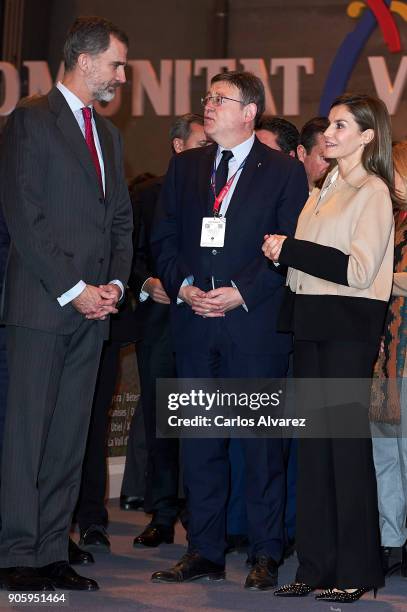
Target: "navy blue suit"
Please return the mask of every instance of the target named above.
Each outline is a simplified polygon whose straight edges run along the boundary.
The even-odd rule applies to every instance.
[[[294,234],[298,216],[308,195],[307,181],[302,164],[269,148],[255,139],[230,201],[226,216],[227,222],[224,248],[200,248],[202,218],[211,214],[213,200],[209,196],[210,177],[217,149],[216,145],[185,152],[172,158],[161,194],[156,228],[151,246],[156,255],[157,273],[172,301],[171,316],[178,375],[184,378],[223,378],[280,377],[286,374],[292,337],[275,332],[285,278],[283,269],[274,267],[263,255],[261,249],[264,235],[269,233]],[[190,519],[188,534],[190,548],[215,563],[224,564],[225,532],[225,511],[229,490],[229,464],[227,439],[184,439],[182,446],[184,481]],[[251,555],[266,554],[279,562],[283,547],[283,519],[285,492],[284,464],[281,440],[258,439],[242,439],[246,468],[246,498]],[[237,285],[248,311],[241,306],[226,313],[225,318],[204,318],[196,315],[186,303],[177,306],[176,301],[182,281],[189,276],[194,276],[194,285],[205,291],[211,290],[212,276],[217,287]]]

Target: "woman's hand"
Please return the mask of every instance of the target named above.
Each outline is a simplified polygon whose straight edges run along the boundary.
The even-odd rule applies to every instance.
[[[265,256],[274,262],[278,262],[278,261],[283,243],[287,236],[274,234],[275,235],[265,235],[262,250]]]

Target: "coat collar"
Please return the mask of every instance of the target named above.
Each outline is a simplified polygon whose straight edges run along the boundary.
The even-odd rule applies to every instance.
[[[76,119],[65,99],[62,93],[55,86],[48,95],[48,101],[50,109],[56,116],[56,123],[67,143],[91,180],[92,184],[98,195],[100,195],[100,190],[99,183],[95,168],[83,135]],[[105,172],[105,199],[108,200],[112,192],[113,180],[112,173],[113,147],[112,138],[103,121],[95,111],[94,115],[103,156]]]
[[[347,183],[347,184],[356,189],[360,188],[365,184],[369,177],[369,174],[364,167],[362,163],[360,163],[348,172],[346,176],[340,178]]]

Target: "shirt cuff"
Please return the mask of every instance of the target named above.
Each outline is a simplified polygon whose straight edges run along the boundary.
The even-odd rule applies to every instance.
[[[81,294],[84,289],[85,289],[86,285],[84,281],[80,280],[76,285],[66,292],[57,298],[57,300],[61,307],[62,307],[69,303]]]
[[[238,289],[238,288],[235,283],[231,279],[231,284],[233,288]],[[248,312],[248,309],[245,303],[244,304],[243,302],[242,307],[246,312]]]
[[[118,286],[119,287],[121,291],[121,295],[120,296],[119,301],[122,300],[122,299],[124,295],[124,287],[123,283],[119,280],[118,279],[114,279],[109,282],[109,284],[113,284]]]
[[[184,279],[184,280],[182,283],[180,288],[181,288],[188,285],[193,285],[194,280],[194,276],[191,275]],[[177,297],[177,305],[178,305],[184,302],[183,301],[181,298]]]
[[[153,277],[148,277],[144,282],[141,288],[139,296],[139,301],[142,302],[146,301],[149,297],[149,295],[144,289],[145,284]]]

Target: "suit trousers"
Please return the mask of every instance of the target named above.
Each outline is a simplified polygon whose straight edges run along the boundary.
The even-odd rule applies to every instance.
[[[168,324],[163,327],[161,335],[152,342],[143,340],[136,344],[140,381],[141,399],[144,419],[147,453],[147,465],[145,499],[145,510],[153,513],[152,524],[171,526],[175,523],[178,513],[179,444],[177,439],[157,438],[156,433],[156,378],[172,378],[176,376],[175,360],[171,340],[170,326]]]
[[[104,342],[97,379],[85,453],[82,469],[80,492],[75,514],[81,531],[85,531],[92,525],[101,525],[106,527],[108,522],[108,514],[104,503],[106,490],[107,474],[107,440],[109,413],[118,373],[121,342],[110,341]]]
[[[188,531],[189,549],[197,551],[204,557],[216,563],[225,564],[226,511],[230,486],[230,465],[228,451],[229,440],[225,438],[213,439],[192,439],[184,438],[181,445],[182,466],[189,518]],[[280,562],[283,549],[283,520],[285,493],[285,475],[282,443],[280,439],[259,438],[240,438],[244,455],[246,486],[245,494],[251,555],[265,554]],[[288,364],[288,354],[245,354],[232,340],[222,319],[207,319],[208,331],[204,347],[181,348],[176,352],[177,370],[179,378],[268,378],[285,376]]]
[[[406,525],[407,515],[407,361],[406,359],[401,395],[401,425],[392,425],[385,423],[372,423],[373,450],[377,481],[381,538],[381,545],[387,547],[400,547],[404,545],[407,539],[407,529]]]
[[[371,438],[341,438],[327,437],[315,439],[300,438],[298,446],[297,521],[296,546],[299,563],[296,579],[313,587],[327,588],[335,586],[339,588],[380,587],[383,583],[380,555],[379,527],[376,482],[373,460]],[[299,378],[366,378],[366,385],[362,395],[355,399],[355,408],[364,407],[367,426],[371,376],[378,347],[370,343],[347,341],[312,342],[297,340],[294,349],[294,377]],[[346,406],[335,407],[346,410]]]
[[[1,500],[2,530],[0,536],[0,558],[2,567],[21,566],[37,567],[68,558],[68,537],[72,515],[79,491],[81,472],[94,390],[103,339],[98,322],[84,321],[72,335],[57,335],[36,330],[14,326],[7,326],[7,344],[10,381],[3,450]]]
[[[139,400],[132,418],[128,438],[127,444],[125,466],[122,483],[121,492],[121,496],[137,497],[143,499],[145,495],[146,483],[146,471],[147,455],[145,439],[144,423],[143,412],[140,399]]]

